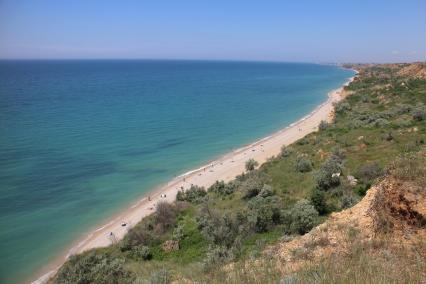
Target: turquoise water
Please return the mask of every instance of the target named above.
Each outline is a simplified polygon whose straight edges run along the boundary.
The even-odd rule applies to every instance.
[[[331,66],[288,63],[181,61],[0,61],[0,252],[0,283],[12,283],[21,281],[32,275],[90,229],[154,187],[213,158],[284,127],[307,114],[326,98],[328,92],[345,82],[354,72]]]

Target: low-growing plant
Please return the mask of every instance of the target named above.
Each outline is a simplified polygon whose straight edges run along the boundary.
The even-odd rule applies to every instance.
[[[308,172],[310,172],[312,169],[312,164],[311,160],[304,156],[301,156],[297,158],[296,165],[296,170],[303,173]]]
[[[329,126],[329,123],[327,121],[321,120],[321,121],[318,127],[319,130],[322,131],[326,130]]]
[[[223,181],[216,181],[213,185],[208,188],[208,192],[213,192],[219,195],[221,195],[225,196],[234,193],[240,183],[235,180],[234,180],[227,183],[226,183]]]
[[[131,283],[134,278],[134,274],[125,268],[124,259],[119,257],[112,257],[108,254],[91,251],[90,252],[76,256],[71,256],[67,262],[61,267],[56,276],[56,283],[66,284],[83,283]]]
[[[172,236],[173,240],[177,241],[181,241],[184,237],[185,236],[184,233],[183,227],[182,225],[178,225],[178,226],[174,228]]]
[[[341,114],[339,113],[343,113],[347,111],[351,110],[351,107],[349,103],[344,101],[334,104],[335,112]]]
[[[169,272],[166,268],[162,268],[162,269],[155,271],[154,270],[151,274],[149,283],[156,284],[166,284],[170,283],[171,279],[171,276]]]
[[[189,189],[185,190],[183,190],[183,189],[178,192],[176,196],[176,200],[181,201],[186,201],[192,203],[201,203],[206,195],[207,195],[207,193],[204,187],[200,187],[196,185],[191,185]]]
[[[283,146],[281,149],[281,156],[284,157],[288,157],[295,152],[293,148],[289,146]]]
[[[263,182],[257,177],[251,177],[241,183],[240,188],[240,189],[243,193],[243,197],[248,199],[258,195],[262,189],[263,187]]]
[[[356,178],[360,180],[365,184],[372,183],[376,178],[380,177],[383,173],[383,171],[377,163],[369,163],[367,164],[361,165],[357,170],[355,174]]]
[[[220,267],[224,264],[234,259],[234,256],[231,251],[227,248],[223,246],[212,246],[207,253],[205,258],[202,262],[202,266],[204,271],[208,271],[212,269],[213,268]]]
[[[342,170],[342,162],[341,158],[335,155],[331,155],[321,166],[321,167],[316,174],[315,177],[317,185],[317,188],[323,190],[327,190],[340,184],[340,174]]]
[[[253,159],[250,159],[246,161],[245,165],[245,169],[248,171],[253,171],[259,164],[258,162]]]
[[[326,193],[323,191],[316,189],[315,188],[312,192],[310,199],[311,202],[320,215],[324,215],[324,214],[328,213],[328,206],[326,202]]]
[[[290,212],[290,216],[291,220],[290,230],[296,233],[303,234],[308,232],[317,224],[318,218],[318,213],[314,206],[307,200],[301,199],[294,205]]]
[[[149,247],[148,246],[140,245],[132,249],[132,253],[135,258],[137,259],[148,260],[152,258],[152,255]]]
[[[280,209],[281,209],[279,197],[275,196],[271,196],[265,197],[258,196],[249,201],[248,206],[249,209],[247,218],[250,226],[254,231],[259,232],[264,232],[268,230],[272,226],[280,222]]]
[[[412,110],[412,115],[414,120],[417,121],[421,121],[425,119],[426,119],[426,106],[422,105],[420,105],[418,106]]]
[[[174,225],[176,221],[176,217],[177,213],[173,205],[167,202],[163,201],[162,202],[158,202],[156,206],[155,216],[156,228],[159,233],[163,233],[166,230]]]

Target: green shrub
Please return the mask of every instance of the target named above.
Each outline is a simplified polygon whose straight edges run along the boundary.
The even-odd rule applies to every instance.
[[[213,192],[219,195],[229,195],[233,193],[234,193],[237,188],[239,183],[235,180],[234,180],[227,183],[226,183],[223,181],[216,181],[213,185],[208,188],[208,192]]]
[[[251,177],[243,182],[240,186],[240,188],[244,195],[243,196],[244,198],[248,198],[248,199],[258,195],[263,187],[263,182],[257,177]]]
[[[252,171],[258,166],[258,162],[253,159],[250,159],[246,161],[245,166],[245,167],[247,171]]]
[[[239,232],[239,224],[237,218],[233,218],[228,214],[221,215],[217,210],[212,210],[207,204],[201,208],[197,218],[198,227],[202,232],[207,240],[209,240],[212,244],[224,246],[231,248],[235,240],[235,239]]]
[[[317,185],[317,188],[323,190],[327,190],[340,184],[340,179],[339,175],[342,170],[342,162],[341,158],[335,155],[331,155],[322,165],[318,172],[316,173],[315,177]]]
[[[173,240],[180,241],[184,238],[184,232],[183,227],[182,225],[178,225],[178,226],[174,228],[172,236]]]
[[[343,101],[341,102],[340,102],[334,105],[335,111],[337,113],[343,113],[347,111],[351,110],[351,107],[349,103],[344,101]]]
[[[281,149],[281,156],[283,157],[287,157],[291,155],[291,154],[295,152],[293,148],[289,146],[283,146]]]
[[[389,125],[389,121],[387,119],[381,118],[379,118],[375,120],[372,124],[373,126],[378,127],[383,127]]]
[[[369,163],[358,167],[357,172],[356,170],[355,176],[358,180],[362,181],[365,184],[371,183],[377,178],[383,174],[383,171],[377,163]]]
[[[303,173],[308,172],[312,170],[312,164],[311,160],[304,156],[299,156],[296,162],[296,170]]]
[[[66,284],[83,283],[131,283],[134,278],[134,274],[127,270],[124,265],[124,259],[117,257],[114,258],[107,254],[94,251],[89,251],[91,252],[76,256],[71,256],[67,262],[62,266],[58,272],[56,279],[56,283]]]
[[[260,197],[266,198],[266,197],[274,195],[274,192],[271,186],[266,184],[265,183],[262,189],[259,194]]]
[[[223,246],[212,246],[207,253],[205,258],[202,262],[202,266],[204,271],[208,271],[214,268],[218,268],[221,267],[228,262],[233,260],[234,258],[232,251],[227,248]]]
[[[417,106],[414,110],[413,108],[412,115],[414,120],[417,121],[421,121],[425,119],[426,119],[426,107],[422,105],[419,106]]]
[[[307,200],[301,199],[294,205],[290,212],[291,225],[290,226],[291,231],[296,232],[294,233],[304,234],[310,231],[317,223],[318,217],[318,213],[314,206]]]
[[[140,245],[136,247],[132,250],[132,252],[133,256],[137,259],[148,260],[152,258],[152,255],[149,247],[148,246]]]
[[[249,201],[248,206],[249,209],[247,218],[250,226],[254,231],[259,232],[263,232],[267,231],[271,226],[280,222],[280,200],[277,196],[272,196],[264,197],[258,196]]]
[[[200,187],[196,185],[191,185],[190,189],[185,190],[181,190],[177,193],[176,198],[176,200],[181,201],[186,201],[192,203],[201,203],[206,195],[207,195],[207,193],[204,187]]]
[[[328,207],[326,201],[326,196],[325,192],[322,191],[317,189],[314,189],[312,192],[310,199],[312,204],[321,216],[327,213],[328,213]]]
[[[149,283],[152,284],[166,284],[171,282],[171,278],[170,274],[167,269],[163,268],[162,269],[152,272],[151,275]]]
[[[322,119],[318,127],[319,130],[322,131],[326,130],[329,126],[329,123],[323,120]]]
[[[165,202],[157,202],[155,215],[156,228],[158,232],[158,233],[162,233],[168,229],[169,228],[174,226],[176,222],[176,217],[177,213],[174,206],[172,204]]]
[[[357,203],[358,201],[358,200],[355,196],[351,195],[348,195],[346,194],[341,197],[341,207],[342,209],[346,209],[351,207]]]

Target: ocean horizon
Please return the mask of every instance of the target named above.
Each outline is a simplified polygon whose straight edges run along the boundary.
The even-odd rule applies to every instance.
[[[0,282],[10,283],[22,282],[53,260],[74,242],[90,230],[161,184],[232,150],[271,134],[308,114],[327,99],[327,94],[342,85],[354,72],[337,66],[302,63],[182,60],[0,60],[0,175],[2,182],[0,186],[0,249],[3,254],[0,264]]]

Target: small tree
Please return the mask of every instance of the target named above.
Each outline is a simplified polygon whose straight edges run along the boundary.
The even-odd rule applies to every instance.
[[[332,187],[338,186],[340,183],[340,178],[339,176],[341,172],[342,168],[342,162],[341,158],[335,155],[332,155],[324,162],[320,169],[316,174],[316,178],[317,188],[323,190],[327,190]]]
[[[190,189],[185,190],[181,190],[177,193],[176,198],[179,201],[185,201],[193,203],[200,203],[207,194],[204,187],[200,187],[196,185],[191,185]]]
[[[257,177],[251,177],[242,183],[240,187],[242,192],[244,193],[244,198],[251,198],[258,195],[259,194],[263,187],[263,182]]]
[[[328,122],[327,122],[323,120],[322,120],[319,125],[318,127],[320,131],[323,131],[327,129],[329,125]]]
[[[184,237],[183,225],[182,227],[182,225],[178,225],[173,231],[173,235],[172,236],[173,240],[177,241],[181,241]]]
[[[309,203],[309,201],[303,199],[298,201],[290,211],[291,225],[291,230],[300,234],[304,234],[310,231],[315,225],[317,221],[318,217],[318,213],[314,206]]]
[[[286,146],[282,146],[281,151],[281,155],[282,157],[286,157],[290,156],[293,152],[294,154],[294,149],[292,147]]]
[[[276,223],[280,222],[280,199],[276,196],[272,196],[264,197],[258,196],[249,201],[248,205],[249,209],[248,215],[248,219],[249,223],[253,229],[257,232],[263,232],[267,231],[269,227]]]
[[[152,255],[148,246],[146,246],[140,245],[135,248],[133,252],[136,258],[146,260],[148,260],[152,258]]]
[[[308,172],[312,170],[312,164],[311,160],[306,157],[302,156],[300,158],[299,156],[296,162],[296,170],[303,173]]]
[[[258,166],[258,162],[253,159],[250,159],[246,161],[245,166],[246,170],[250,172],[251,171],[252,171]]]
[[[419,106],[417,106],[412,112],[413,119],[416,121],[421,121],[425,119],[426,119],[426,107],[421,105]]]
[[[325,192],[321,191],[317,189],[314,189],[311,195],[311,202],[312,204],[318,212],[318,213],[322,215],[327,213],[328,211],[328,207],[326,203],[326,199]]]
[[[161,232],[163,232],[168,228],[175,224],[176,214],[173,205],[170,204],[166,202],[158,202],[156,208],[155,216],[155,220]]]

